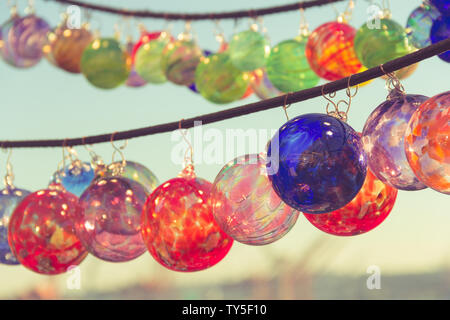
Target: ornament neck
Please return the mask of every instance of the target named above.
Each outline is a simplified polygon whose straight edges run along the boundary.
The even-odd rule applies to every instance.
[[[196,174],[195,173],[193,164],[189,164],[185,166],[183,170],[179,173],[178,177],[189,179],[194,179],[196,178]]]

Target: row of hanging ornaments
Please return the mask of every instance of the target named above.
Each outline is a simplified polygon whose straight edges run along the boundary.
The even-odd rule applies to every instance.
[[[305,114],[288,121],[280,128],[263,153],[240,156],[226,164],[217,175],[213,184],[195,175],[192,157],[192,146],[187,149],[184,168],[178,176],[161,184],[149,169],[138,163],[126,160],[121,149],[114,144],[113,162],[107,166],[89,146],[91,162],[80,161],[73,148],[63,148],[63,158],[47,188],[31,193],[13,186],[13,174],[9,156],[7,163],[6,188],[0,191],[0,261],[5,264],[20,264],[38,273],[55,274],[64,272],[71,266],[80,264],[88,253],[104,261],[123,262],[137,258],[148,250],[155,260],[168,269],[179,271],[198,271],[213,266],[227,255],[234,240],[247,245],[266,245],[280,239],[291,230],[301,212],[318,229],[337,236],[352,236],[368,232],[383,222],[392,210],[399,190],[413,191],[429,187],[450,196],[450,90],[430,98],[416,94],[407,94],[395,74],[387,74],[388,98],[369,115],[361,135],[346,123],[347,113],[356,90],[349,87],[346,92],[348,99],[337,103],[329,96],[323,95],[329,101],[326,114]],[[339,111],[339,105],[343,102],[347,105],[347,111]],[[117,152],[123,157],[119,162],[114,159]]]
[[[434,6],[425,2],[411,13],[405,28],[390,18],[390,13],[386,8],[378,24],[375,20],[365,24],[357,30],[348,24],[354,4],[351,0],[347,9],[337,20],[323,24],[310,33],[303,15],[299,35],[293,39],[283,41],[271,48],[264,28],[255,21],[251,24],[250,29],[233,35],[229,44],[225,43],[223,34],[217,26],[215,33],[221,45],[217,54],[200,49],[188,23],[184,31],[175,40],[168,31],[148,32],[142,29],[140,39],[135,43],[129,39],[125,47],[121,46],[116,33],[116,38],[104,38],[90,32],[87,25],[77,29],[68,28],[66,18],[52,32],[48,23],[33,13],[20,18],[14,6],[11,18],[1,26],[0,40],[2,57],[8,64],[20,68],[33,67],[44,56],[54,65],[71,73],[82,73],[91,84],[98,88],[111,89],[124,84],[131,87],[140,87],[147,83],[160,84],[169,81],[178,85],[187,86],[194,92],[198,92],[209,101],[219,104],[229,103],[250,96],[254,91],[260,99],[271,98],[289,92],[310,88],[318,84],[320,78],[333,81],[382,64],[449,37],[450,33],[449,3],[445,0],[431,0]],[[417,63],[396,73],[400,79],[407,77],[418,67]],[[450,51],[439,56],[443,60],[450,63]]]

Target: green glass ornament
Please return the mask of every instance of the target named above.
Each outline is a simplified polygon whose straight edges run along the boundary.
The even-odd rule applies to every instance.
[[[405,29],[399,23],[387,18],[383,18],[378,21],[374,21],[366,23],[358,30],[354,39],[354,47],[358,58],[365,67],[370,68],[376,67],[389,61],[411,53],[416,50],[409,42]]]
[[[270,46],[269,42],[263,34],[252,30],[247,30],[234,35],[229,44],[228,50],[231,60],[235,67],[243,71],[251,71],[265,66],[270,53]]]
[[[168,43],[163,51],[161,62],[161,67],[168,80],[178,85],[189,86],[193,84],[195,80],[195,71],[199,63],[202,56],[202,51],[194,41],[190,40],[178,40],[178,41]]]
[[[278,89],[284,92],[289,92],[296,91],[313,87],[319,82],[319,78],[310,67],[305,54],[305,50],[307,39],[303,37],[299,37],[292,40],[287,40],[280,43],[273,48],[272,49],[268,59],[266,67],[267,75],[271,83]]]
[[[102,38],[93,40],[86,48],[83,52],[81,60],[81,71],[83,74],[91,84],[99,88],[106,89],[111,89],[117,87],[125,82],[129,76],[131,65],[131,60],[126,51],[122,47],[118,41],[113,38]]]
[[[160,38],[151,41],[141,46],[137,52],[135,58],[135,69],[138,74],[145,80],[149,83],[158,84],[163,83],[167,81],[165,74],[161,68],[161,62],[163,54],[164,49],[170,41],[170,37],[161,36]]]
[[[196,87],[200,94],[208,100],[215,103],[220,104],[229,103],[241,99],[248,88],[250,78],[248,74],[236,68],[232,63],[228,52],[216,54],[203,58],[197,68],[195,76],[195,81]]]

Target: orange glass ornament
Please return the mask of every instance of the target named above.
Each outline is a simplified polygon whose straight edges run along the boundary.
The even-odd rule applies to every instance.
[[[361,69],[362,65],[357,57],[353,47],[356,30],[346,23],[334,22],[328,22],[315,29],[309,36],[306,48],[306,55],[312,70],[322,78],[332,81],[338,80],[356,73]]]

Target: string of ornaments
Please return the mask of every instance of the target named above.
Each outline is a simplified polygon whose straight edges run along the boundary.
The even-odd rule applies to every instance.
[[[185,30],[176,37],[171,35],[170,28],[163,31],[147,31],[143,25],[139,25],[140,38],[133,42],[130,24],[128,20],[125,44],[120,41],[120,31],[118,27],[113,37],[104,37],[97,31],[90,31],[90,23],[86,22],[78,28],[71,27],[65,14],[59,25],[53,28],[35,13],[31,1],[25,16],[20,16],[15,5],[11,6],[11,18],[0,26],[0,53],[5,62],[16,68],[29,68],[37,64],[44,56],[52,65],[73,74],[82,73],[89,83],[100,89],[112,89],[124,85],[136,88],[151,84],[157,85],[168,81],[180,86],[186,86],[213,103],[224,104],[246,98],[254,93],[262,100],[287,93],[313,87],[322,79],[334,81],[405,55],[449,37],[450,25],[447,0],[427,0],[410,14],[405,27],[391,19],[391,14],[386,7],[376,17],[356,30],[349,23],[355,2],[350,0],[346,10],[338,16],[336,20],[324,23],[310,33],[302,8],[300,32],[296,38],[285,40],[272,47],[261,18],[250,18],[249,29],[233,34],[228,44],[217,20],[214,32],[219,43],[217,52],[201,49],[189,21],[185,24]],[[412,74],[417,68],[416,64],[395,72],[398,78],[403,79]],[[445,62],[450,62],[449,51],[438,56]]]
[[[305,114],[288,120],[277,132],[260,154],[243,155],[227,163],[220,171],[212,183],[196,176],[193,160],[193,150],[180,124],[179,128],[188,146],[182,171],[173,179],[160,183],[151,170],[136,162],[127,160],[123,152],[127,144],[118,147],[111,136],[113,151],[111,163],[107,164],[86,144],[90,162],[81,161],[75,149],[63,145],[62,158],[46,188],[32,192],[15,187],[10,152],[7,157],[5,187],[0,193],[0,262],[4,264],[20,264],[37,273],[50,275],[66,272],[70,266],[80,264],[88,254],[108,262],[123,262],[135,259],[148,251],[157,262],[168,269],[186,272],[203,270],[216,264],[226,257],[234,241],[249,245],[267,245],[282,238],[292,229],[301,213],[321,231],[338,236],[354,236],[373,230],[387,218],[396,201],[398,190],[413,191],[428,187],[450,196],[450,90],[430,98],[416,94],[407,94],[399,79],[406,71],[385,74],[388,98],[373,111],[366,122],[362,133],[358,133],[347,123],[349,110],[357,92],[348,79],[347,100],[335,101],[335,94],[323,95],[327,102],[324,113]],[[248,90],[249,82],[219,80],[219,76],[235,78],[238,71],[225,72],[222,65],[239,70],[234,59],[245,59],[245,68],[257,68],[258,83],[265,85],[259,92],[267,96],[281,90],[274,86],[318,80],[317,74],[307,71],[313,80],[299,78],[295,71],[286,78],[273,76],[273,68],[288,70],[284,57],[297,56],[298,60],[292,59],[293,69],[302,70],[311,57],[307,49],[321,37],[309,33],[303,20],[298,39],[284,41],[269,51],[268,36],[251,29],[235,35],[228,46],[223,43],[223,52],[207,56],[198,48],[187,24],[183,36],[174,41],[168,32],[146,33],[139,48],[129,47],[129,51],[159,60],[168,69],[148,68],[145,78],[139,74],[136,64],[134,81],[165,78],[188,85],[187,79],[205,73],[211,76],[207,82],[195,81],[195,91],[208,91],[211,99],[223,101],[235,96],[241,98]],[[314,60],[320,61],[324,77],[342,77],[366,66],[360,63],[351,43],[364,42],[364,47],[380,44],[379,35],[357,38],[361,30],[352,33],[347,24],[333,21],[323,32],[340,31],[342,43],[334,49],[314,52]],[[83,59],[106,49],[108,59],[101,59],[92,66],[129,59],[115,39],[93,39],[81,53],[79,71],[83,71]],[[90,74],[91,80],[105,87],[116,85],[120,74],[123,82],[131,79],[115,64],[112,73],[100,71]],[[239,42],[243,39],[264,48],[264,52],[249,51]],[[234,46],[239,47],[247,53],[243,57],[227,51]],[[12,62],[22,65],[30,64],[33,60],[15,57]],[[217,93],[209,85],[214,82],[222,85],[227,84]],[[167,54],[151,56],[152,45]],[[338,57],[341,52],[340,64],[330,61],[330,55]],[[379,51],[367,60],[379,59]],[[292,53],[281,56],[282,51]]]

